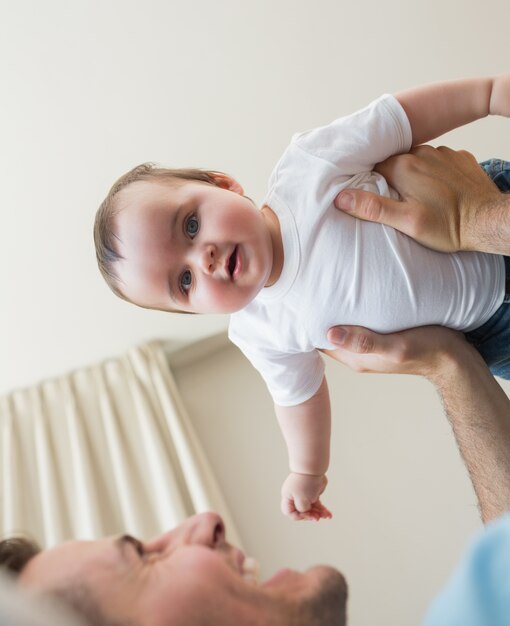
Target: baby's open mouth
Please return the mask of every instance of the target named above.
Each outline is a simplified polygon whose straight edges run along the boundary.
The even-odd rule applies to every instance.
[[[236,265],[237,261],[237,245],[236,245],[229,259],[228,265],[228,269],[231,279],[233,275]]]

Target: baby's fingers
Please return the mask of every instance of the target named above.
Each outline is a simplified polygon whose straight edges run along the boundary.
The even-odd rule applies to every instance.
[[[301,521],[305,520],[312,521],[318,521],[320,518],[320,514],[316,511],[311,508],[307,511],[300,512],[296,507],[293,498],[282,498],[281,503],[281,509],[282,513],[290,518],[295,521]]]
[[[281,512],[285,515],[291,518],[291,519],[298,520],[302,519],[301,514],[295,507],[294,499],[286,497],[282,497],[281,502]]]
[[[317,516],[317,519],[331,519],[333,516],[330,510],[326,507],[319,501],[313,503],[312,508],[308,513],[312,513]]]

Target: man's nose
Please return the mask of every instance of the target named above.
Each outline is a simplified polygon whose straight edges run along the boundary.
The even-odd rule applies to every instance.
[[[168,547],[188,544],[193,545],[202,545],[213,548],[219,546],[225,542],[225,530],[223,521],[220,515],[214,512],[205,512],[191,517],[172,530],[152,539],[145,543],[145,549],[150,552],[159,552],[163,551]]]
[[[191,541],[210,547],[216,547],[225,542],[225,530],[224,523],[220,515],[214,512],[206,512],[194,516],[189,521],[191,528],[190,537]]]

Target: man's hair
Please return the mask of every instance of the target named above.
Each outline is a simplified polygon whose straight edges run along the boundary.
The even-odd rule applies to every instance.
[[[40,548],[35,542],[20,536],[16,536],[0,541],[0,567],[16,577],[33,557],[40,552]]]
[[[118,275],[115,267],[117,262],[123,258],[119,251],[119,241],[115,229],[115,217],[120,209],[117,202],[119,193],[135,182],[142,181],[166,182],[171,183],[179,180],[203,182],[215,185],[215,172],[206,170],[189,168],[179,169],[169,169],[159,167],[152,163],[144,163],[135,167],[119,178],[110,189],[107,196],[100,206],[96,214],[94,226],[94,239],[97,263],[100,271],[107,284],[115,294],[126,301],[130,301],[122,292]]]
[[[69,580],[67,586],[44,592],[45,597],[52,598],[72,611],[82,618],[91,626],[138,626],[132,622],[121,622],[113,621],[106,616],[91,592],[79,581]],[[23,537],[12,537],[0,541],[0,568],[6,571],[16,578],[33,557],[42,551],[35,542]]]

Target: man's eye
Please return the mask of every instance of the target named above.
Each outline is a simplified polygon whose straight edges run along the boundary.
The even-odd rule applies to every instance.
[[[179,282],[181,290],[185,295],[189,290],[192,284],[192,275],[190,270],[185,270],[181,275]]]
[[[139,556],[142,557],[145,555],[145,550],[142,542],[130,535],[126,534],[120,538],[120,542],[124,544],[130,544],[136,551]]]
[[[145,555],[145,551],[142,543],[138,541],[137,542],[135,546],[138,554],[138,555],[142,557]]]
[[[192,238],[198,233],[199,229],[199,224],[198,219],[195,215],[191,215],[185,222],[185,230],[186,234]]]

